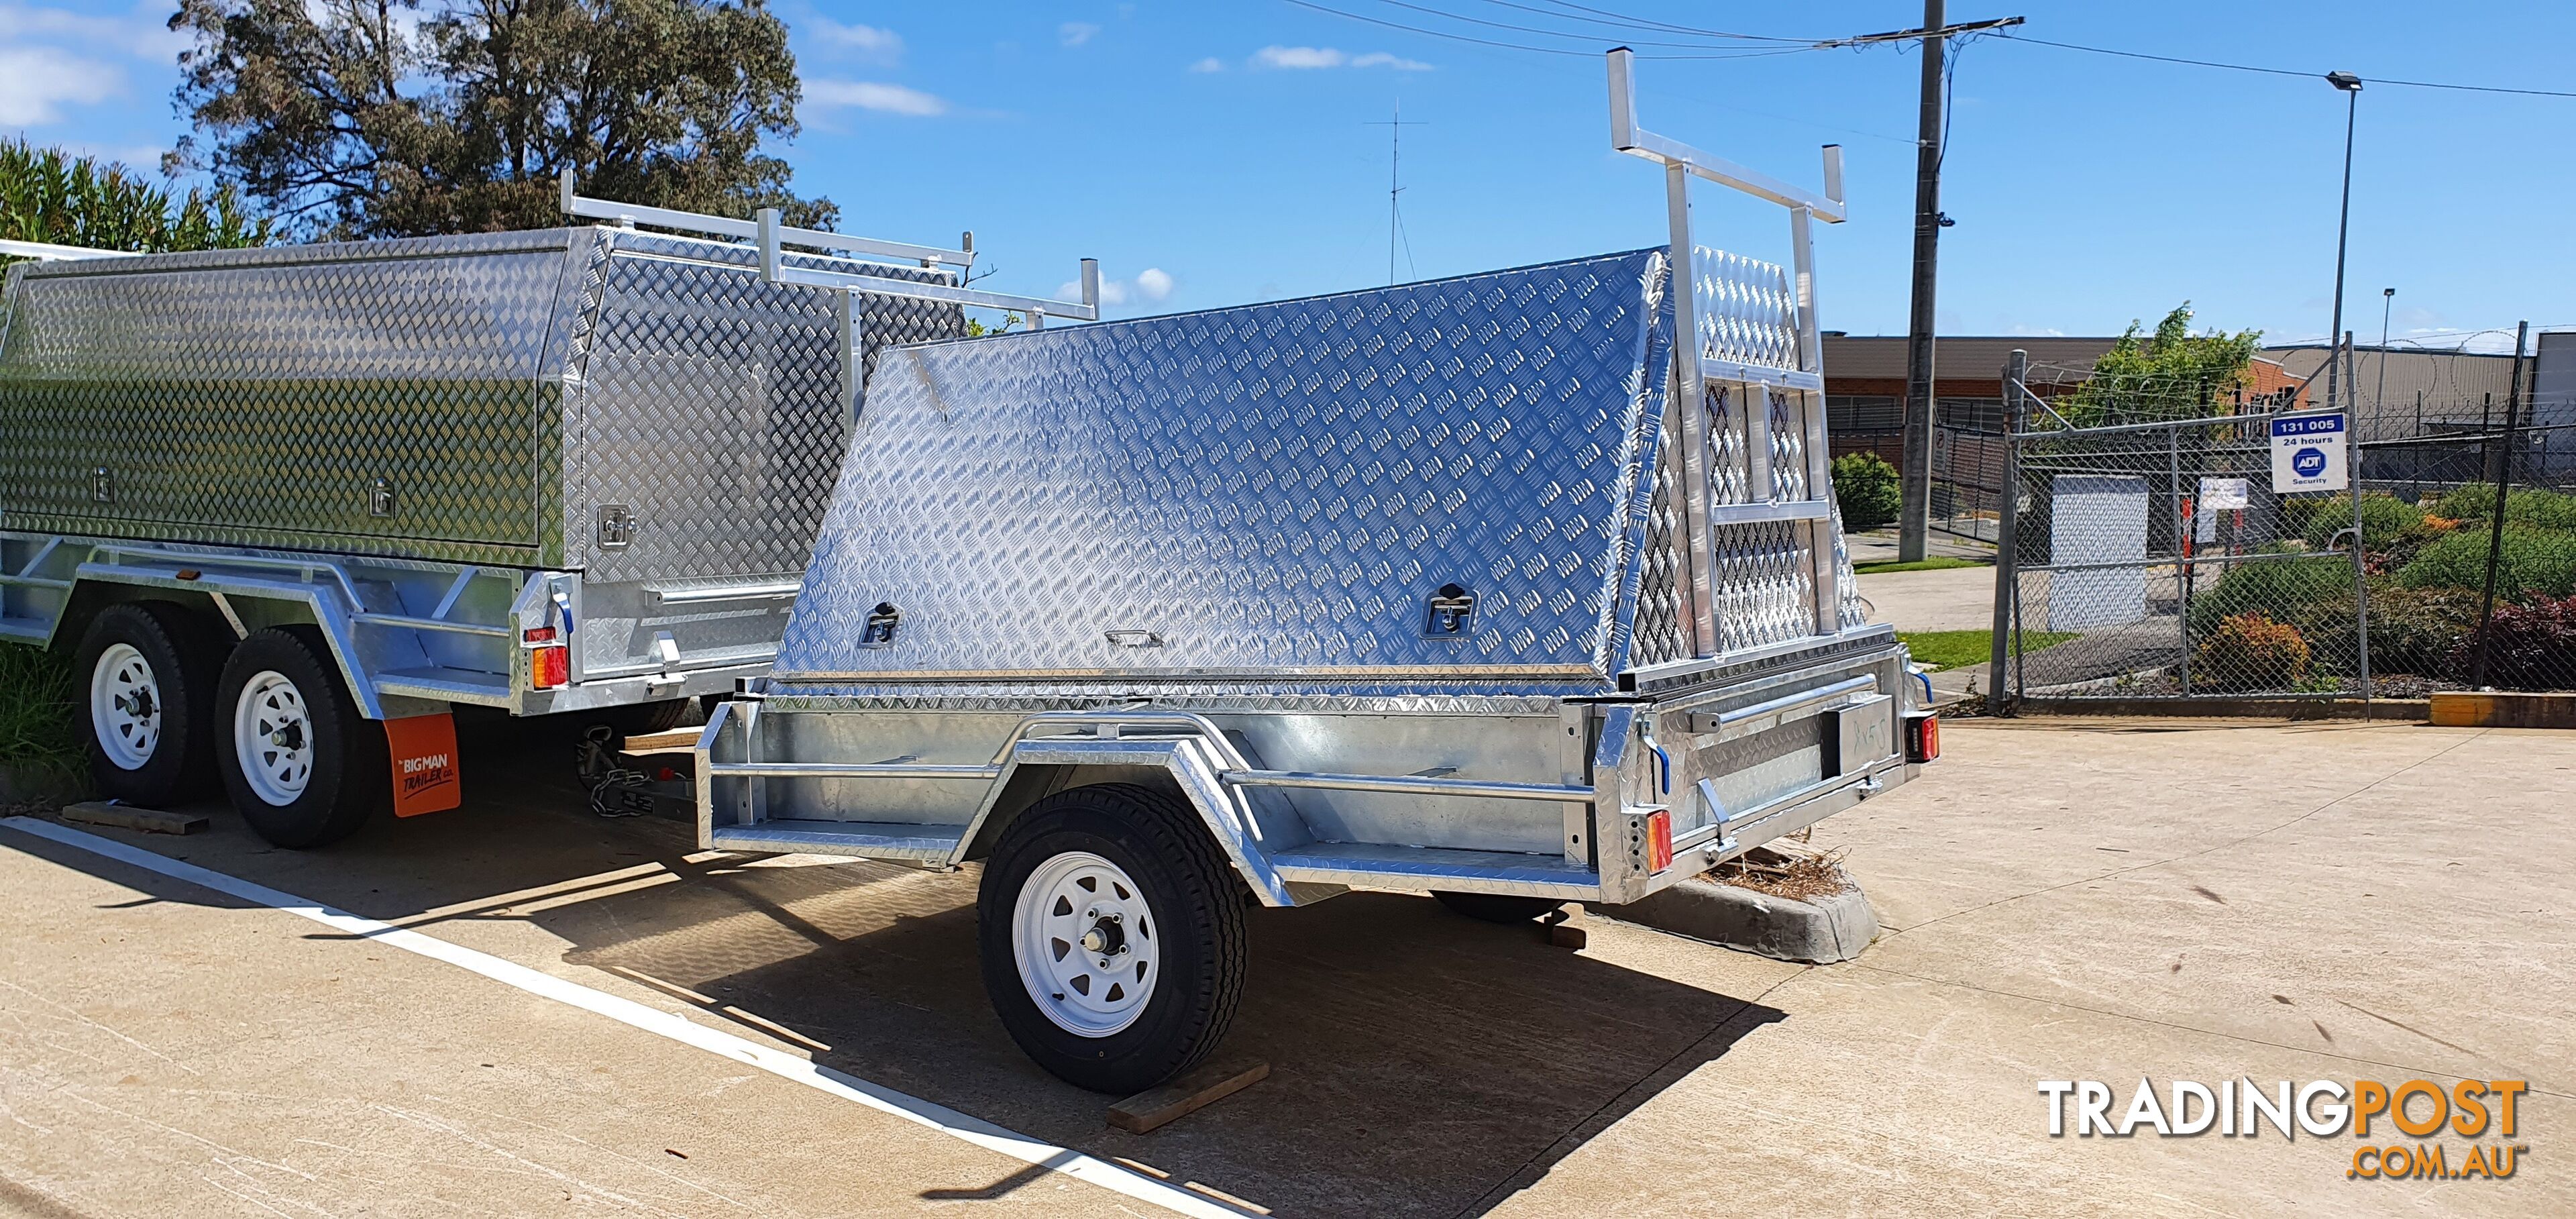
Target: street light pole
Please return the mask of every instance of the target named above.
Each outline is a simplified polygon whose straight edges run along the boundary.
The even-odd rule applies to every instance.
[[[2374,415],[2384,408],[2386,370],[2386,358],[2389,353],[2390,317],[2393,307],[2394,287],[2383,288],[2383,340],[2378,353],[2379,374],[2374,403]]]
[[[2353,74],[2339,71],[2327,74],[2325,79],[2336,88],[2348,94],[2347,138],[2344,159],[2341,213],[2339,226],[2328,374],[2327,407],[2334,410],[2339,400],[2339,360],[2331,349],[2345,332],[2342,324],[2345,282],[2345,263],[2348,244],[2349,207],[2355,117],[2357,113],[2357,97],[2363,86],[2362,79]]]

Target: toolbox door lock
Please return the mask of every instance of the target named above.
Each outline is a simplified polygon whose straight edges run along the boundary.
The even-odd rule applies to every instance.
[[[1423,636],[1432,639],[1452,639],[1463,638],[1471,633],[1476,605],[1476,594],[1460,585],[1452,583],[1442,586],[1426,599]]]
[[[900,618],[899,610],[889,603],[880,603],[866,616],[859,643],[863,647],[888,647],[894,642]]]

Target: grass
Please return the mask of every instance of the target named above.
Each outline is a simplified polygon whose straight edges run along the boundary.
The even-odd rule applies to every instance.
[[[73,721],[76,686],[71,664],[64,658],[39,648],[0,642],[0,764],[76,765],[82,756]]]
[[[1887,561],[1857,564],[1855,573],[1861,575],[1992,566],[1992,560],[1964,558],[1951,556],[1937,556],[1909,562]]]
[[[1986,629],[1899,632],[1898,637],[1908,648],[1914,661],[1939,671],[1983,663],[1991,659],[1991,631]],[[2025,654],[2076,638],[2075,632],[2023,631],[2021,644]]]

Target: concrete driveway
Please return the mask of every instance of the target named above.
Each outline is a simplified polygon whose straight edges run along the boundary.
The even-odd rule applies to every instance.
[[[2576,1080],[2576,938],[2565,877],[2576,873],[2576,736],[2396,727],[1957,724],[1946,761],[1916,783],[1825,824],[1817,840],[1844,847],[1892,934],[1853,964],[1787,966],[1593,917],[1587,950],[1551,949],[1537,932],[1461,921],[1421,897],[1371,893],[1254,917],[1252,982],[1226,1053],[1267,1057],[1271,1079],[1149,1136],[1107,1130],[1103,1099],[1058,1083],[1020,1058],[985,1007],[971,945],[973,876],[697,853],[680,825],[587,815],[554,739],[468,757],[468,808],[379,827],[322,853],[272,852],[218,810],[214,832],[177,840],[101,829],[103,839],[409,929],[418,942],[270,908],[14,827],[0,832],[0,1210],[40,1215],[528,1213],[578,1207],[675,1215],[906,1213],[953,1208],[1069,1215],[1267,1209],[1283,1215],[2278,1212],[2570,1214],[2576,1201],[2556,1143]],[[2527,1078],[2521,1171],[2509,1182],[2346,1181],[2353,1139],[2049,1139],[2038,1079]],[[614,1003],[776,1056],[769,1068],[658,1032]],[[916,1107],[797,1084],[818,1067]],[[469,950],[492,968],[424,956],[423,944]],[[1156,1187],[1110,1189],[1090,1164]]]

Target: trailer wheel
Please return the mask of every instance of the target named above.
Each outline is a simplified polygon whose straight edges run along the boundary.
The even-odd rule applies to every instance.
[[[1537,897],[1446,891],[1434,891],[1433,896],[1452,912],[1485,922],[1508,924],[1526,922],[1563,906],[1562,900]]]
[[[307,625],[258,631],[241,641],[223,667],[219,700],[229,731],[225,748],[219,750],[220,769],[233,805],[257,834],[277,846],[297,849],[321,846],[352,834],[389,802],[388,749],[381,729],[362,718],[330,662],[319,632]]]
[[[87,675],[87,698],[81,703],[86,750],[95,784],[106,796],[154,806],[194,795],[211,786],[213,753],[222,734],[215,706],[220,645],[206,625],[180,607],[159,601],[110,605],[93,620],[77,649],[76,672]]]
[[[650,735],[675,729],[691,723],[699,707],[695,699],[681,698],[600,708],[575,714],[589,723],[607,726],[618,737]]]
[[[978,902],[981,967],[990,1001],[1015,1042],[1041,1067],[1077,1086],[1108,1093],[1135,1093],[1160,1083],[1202,1061],[1221,1040],[1239,1001],[1247,955],[1239,880],[1211,841],[1198,816],[1175,796],[1140,786],[1113,784],[1073,788],[1048,797],[1019,815],[985,864]]]

